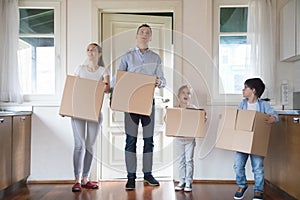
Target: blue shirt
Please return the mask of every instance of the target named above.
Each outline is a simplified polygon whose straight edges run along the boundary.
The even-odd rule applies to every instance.
[[[122,56],[118,70],[128,71],[131,72],[138,73],[155,76],[160,78],[161,82],[159,86],[157,87],[161,88],[165,87],[166,83],[161,63],[161,59],[159,55],[148,48],[143,54],[138,47],[134,48],[134,49],[129,51]]]
[[[279,117],[276,111],[274,111],[273,107],[271,107],[269,103],[266,101],[259,99],[258,98],[257,104],[256,111],[265,113],[266,114],[270,114],[274,116],[276,121],[279,121]],[[248,100],[246,97],[244,100],[243,98],[243,101],[239,104],[238,109],[247,110],[247,106]]]

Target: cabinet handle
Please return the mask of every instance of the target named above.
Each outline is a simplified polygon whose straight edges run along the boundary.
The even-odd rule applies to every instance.
[[[26,117],[25,116],[21,116],[20,119],[21,122],[26,120]]]
[[[2,117],[0,120],[0,123],[4,123],[4,119]]]
[[[293,123],[298,124],[299,124],[299,118],[295,117],[293,119]]]

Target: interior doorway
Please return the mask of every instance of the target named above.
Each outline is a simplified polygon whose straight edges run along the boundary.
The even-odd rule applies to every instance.
[[[172,17],[169,12],[160,17],[159,15],[133,14],[103,13],[101,18],[102,20],[102,40],[103,52],[105,63],[109,63],[109,68],[111,72],[111,77],[113,77],[120,58],[123,54],[131,48],[135,47],[136,43],[135,39],[137,27],[141,24],[146,23],[151,26],[153,34],[149,47],[161,56],[164,69],[165,76],[167,80],[168,88],[172,87],[173,80],[172,75],[173,62],[172,27]],[[101,179],[121,179],[126,178],[127,174],[126,172],[124,151],[125,145],[124,117],[122,112],[114,111],[110,109],[103,110],[104,118],[103,126],[101,137],[101,149],[99,148],[101,156]],[[164,133],[164,107],[172,105],[172,92],[167,89],[156,89],[155,93],[156,109],[156,117],[154,139],[154,148],[153,171],[154,176],[168,179],[172,179],[173,171],[172,159],[173,151],[172,138],[167,138]],[[137,148],[138,165],[137,170],[137,176],[143,176],[141,171],[142,161],[142,146],[143,148],[142,130],[140,126],[139,132]],[[168,104],[164,103],[167,98]]]

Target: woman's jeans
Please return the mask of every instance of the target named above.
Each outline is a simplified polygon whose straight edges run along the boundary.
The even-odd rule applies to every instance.
[[[100,126],[100,124],[101,123],[84,120],[73,118],[71,118],[71,122],[74,136],[74,140],[75,144],[74,147],[73,160],[74,172],[75,178],[88,177],[90,173],[91,165],[92,162],[95,149],[96,140],[97,138]]]
[[[152,106],[152,111],[150,116],[143,115],[130,113],[125,113],[125,126],[126,138],[125,155],[125,159],[127,171],[127,177],[130,179],[136,179],[137,160],[136,151],[136,147],[138,132],[139,122],[141,122],[143,129],[143,139],[144,143],[143,152],[143,167],[142,171],[144,172],[144,176],[151,175],[152,171],[153,155],[153,146],[154,148],[153,139],[154,131],[155,109],[155,105]]]
[[[254,173],[254,180],[255,182],[253,190],[263,192],[264,190],[264,166],[263,161],[264,163],[264,158],[265,157],[251,154],[248,154],[240,152],[236,152],[235,162],[234,164],[234,168],[236,175],[236,182],[238,186],[243,188],[247,186],[247,181],[245,173],[245,167],[247,160],[249,156],[250,155],[251,164],[252,168],[252,172]]]

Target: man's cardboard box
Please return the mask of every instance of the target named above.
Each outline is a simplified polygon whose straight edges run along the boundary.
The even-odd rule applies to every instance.
[[[269,116],[263,113],[251,110],[246,110],[226,109],[219,124],[218,131],[216,146],[218,148],[236,151],[263,156],[267,155],[269,140],[269,136],[271,128],[270,124],[265,123],[265,118]]]
[[[139,114],[144,115],[151,115],[155,87],[156,77],[154,76],[147,75],[118,70],[116,76],[116,80],[112,96],[111,109],[115,110],[120,111]]]
[[[105,83],[88,79],[86,79],[75,76],[68,75],[66,79],[62,98],[61,103],[59,114],[63,116],[68,116],[76,118],[88,120],[93,121],[99,121],[103,100],[105,88]]]
[[[166,136],[171,136],[192,137],[200,137],[200,138],[205,136],[204,125],[205,127],[205,111],[200,109],[193,109],[173,108],[167,108],[166,111],[166,116],[165,120],[166,126]]]

